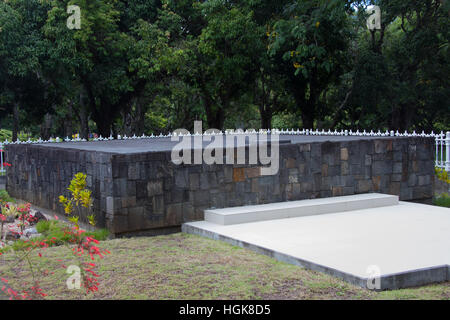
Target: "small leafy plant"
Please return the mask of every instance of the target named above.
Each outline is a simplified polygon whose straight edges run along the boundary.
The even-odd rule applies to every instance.
[[[15,202],[13,198],[7,193],[7,191],[2,189],[1,191],[0,189],[0,205],[4,205],[9,202]]]
[[[85,210],[89,212],[92,206],[93,201],[91,195],[91,191],[86,188],[86,180],[87,176],[82,173],[77,173],[72,180],[68,189],[71,195],[69,199],[62,195],[59,198],[59,202],[63,204],[65,214],[69,216],[68,220],[72,222],[75,226],[79,227],[79,223],[80,217],[82,218],[86,215],[87,221],[90,225],[95,226],[95,214],[84,215]]]
[[[435,173],[438,179],[442,181],[448,183],[446,184],[450,184],[450,177],[447,171],[446,171],[442,168],[435,167]]]

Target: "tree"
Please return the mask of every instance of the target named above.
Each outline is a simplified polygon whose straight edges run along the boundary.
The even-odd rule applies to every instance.
[[[347,53],[349,42],[352,36],[349,19],[346,13],[346,3],[341,1],[306,0],[308,1],[294,1],[286,10],[282,18],[276,22],[269,36],[272,40],[270,47],[270,53],[277,58],[277,63],[288,78],[287,85],[295,100],[297,109],[300,112],[304,128],[314,128],[316,120],[324,118],[322,100],[326,89],[332,84],[338,82],[339,78],[343,73],[348,60]]]
[[[180,21],[187,24],[182,25],[184,40],[183,45],[189,57],[179,74],[192,86],[197,88],[202,99],[209,128],[223,129],[226,113],[231,110],[232,106],[253,84],[256,72],[259,68],[258,53],[261,49],[261,43],[259,39],[262,32],[253,20],[252,12],[246,12],[232,3],[225,1],[210,1],[200,5],[192,4],[192,9],[200,10],[205,25],[198,37],[193,36],[198,30],[191,24],[189,19],[184,18]],[[198,14],[192,16],[197,20]],[[188,28],[193,28],[192,32]]]
[[[450,108],[446,102],[450,96],[448,77],[449,67],[448,52],[449,26],[448,11],[443,2],[434,0],[418,1],[409,0],[403,1],[375,1],[370,3],[379,5],[382,10],[382,29],[375,34],[366,30],[360,33],[359,38],[360,61],[355,67],[357,82],[351,102],[354,116],[369,123],[378,123],[381,127],[402,130],[431,130],[439,123],[449,123]],[[361,23],[364,23],[365,16],[361,16]]]

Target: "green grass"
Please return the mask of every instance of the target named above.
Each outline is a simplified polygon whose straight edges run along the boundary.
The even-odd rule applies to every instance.
[[[71,237],[70,235],[65,233],[64,229],[68,226],[62,222],[58,220],[51,220],[49,221],[40,221],[36,224],[36,228],[37,232],[43,234],[40,236],[32,239],[33,242],[47,240],[55,238],[53,243],[47,243],[51,246],[59,246],[67,243]],[[12,250],[18,251],[23,250],[31,246],[30,245],[29,241],[23,240],[17,240],[11,245],[0,249],[0,253],[5,253]],[[92,231],[86,231],[84,234],[100,241],[104,241],[109,237],[109,233],[107,229],[99,229]]]
[[[437,206],[445,207],[450,208],[450,195],[444,193],[439,196],[433,199],[433,204]]]
[[[375,292],[360,288],[328,275],[280,262],[249,250],[197,236],[180,233],[165,236],[118,239],[103,241],[99,245],[112,253],[98,262],[101,278],[99,292],[86,296],[79,290],[67,290],[65,283],[68,276],[56,260],[61,258],[66,266],[72,264],[73,256],[70,249],[64,246],[50,248],[43,252],[42,258],[33,256],[37,265],[42,265],[56,273],[42,278],[40,282],[43,291],[49,294],[49,299],[450,299],[450,282],[402,290]],[[9,271],[6,266],[14,260],[14,253],[6,253],[0,257],[0,274],[8,278],[12,287],[20,281],[31,281],[31,276],[24,263]]]

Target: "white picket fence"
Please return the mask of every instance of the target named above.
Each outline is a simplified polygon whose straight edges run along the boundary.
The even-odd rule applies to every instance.
[[[287,135],[317,135],[321,136],[325,135],[344,136],[393,136],[416,137],[435,137],[435,166],[450,171],[450,131],[445,133],[436,134],[432,132],[431,134],[425,134],[423,131],[420,135],[415,132],[411,133],[406,132],[402,133],[391,131],[387,131],[383,133],[379,131],[375,133],[372,129],[369,133],[365,130],[361,133],[358,129],[355,133],[351,130],[332,131],[300,129],[284,130],[273,129],[271,130],[259,130],[259,133],[275,133]],[[0,150],[3,150],[5,144],[26,144],[47,143],[74,142],[86,142],[86,140],[78,138],[74,139],[67,138],[63,140],[58,137],[55,139],[51,138],[47,141],[45,141],[40,138],[36,141],[27,141],[7,142],[9,141],[0,142]],[[144,139],[162,137],[168,138],[172,136],[171,134],[167,135],[162,135],[156,136],[152,134],[150,137],[145,135],[139,136],[133,135],[132,137],[122,136],[118,135],[118,139],[122,140],[133,139]],[[4,164],[4,153],[0,151],[0,173],[5,173],[6,171]],[[111,135],[109,138],[103,138],[101,137],[93,139],[93,141],[100,141],[115,140]],[[230,131],[225,131],[225,134],[239,134],[241,133],[232,130]],[[257,133],[257,131],[250,131],[240,132],[242,133]],[[208,135],[222,134],[221,132],[219,133],[205,134]]]
[[[441,168],[445,169],[446,171],[450,171],[450,131],[445,134],[441,133],[441,134],[435,137],[436,143],[436,148],[435,166]]]

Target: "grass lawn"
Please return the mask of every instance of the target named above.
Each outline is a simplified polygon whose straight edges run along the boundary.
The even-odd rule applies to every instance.
[[[69,266],[73,256],[68,248],[62,246],[45,249],[42,258],[33,258],[38,264],[47,261],[50,271],[56,270],[55,274],[41,278],[41,286],[44,292],[49,294],[48,299],[450,299],[450,282],[410,289],[380,292],[372,292],[352,285],[327,275],[293,266],[253,252],[249,250],[197,236],[179,233],[166,236],[108,240],[101,242],[101,247],[110,250],[112,254],[98,261],[101,278],[99,292],[85,296],[80,290],[67,290],[65,283],[68,276],[55,259],[61,259]],[[13,288],[18,279],[31,281],[31,276],[23,263],[11,271],[6,271],[6,262],[15,258],[10,252],[0,256],[0,274],[8,279]]]

